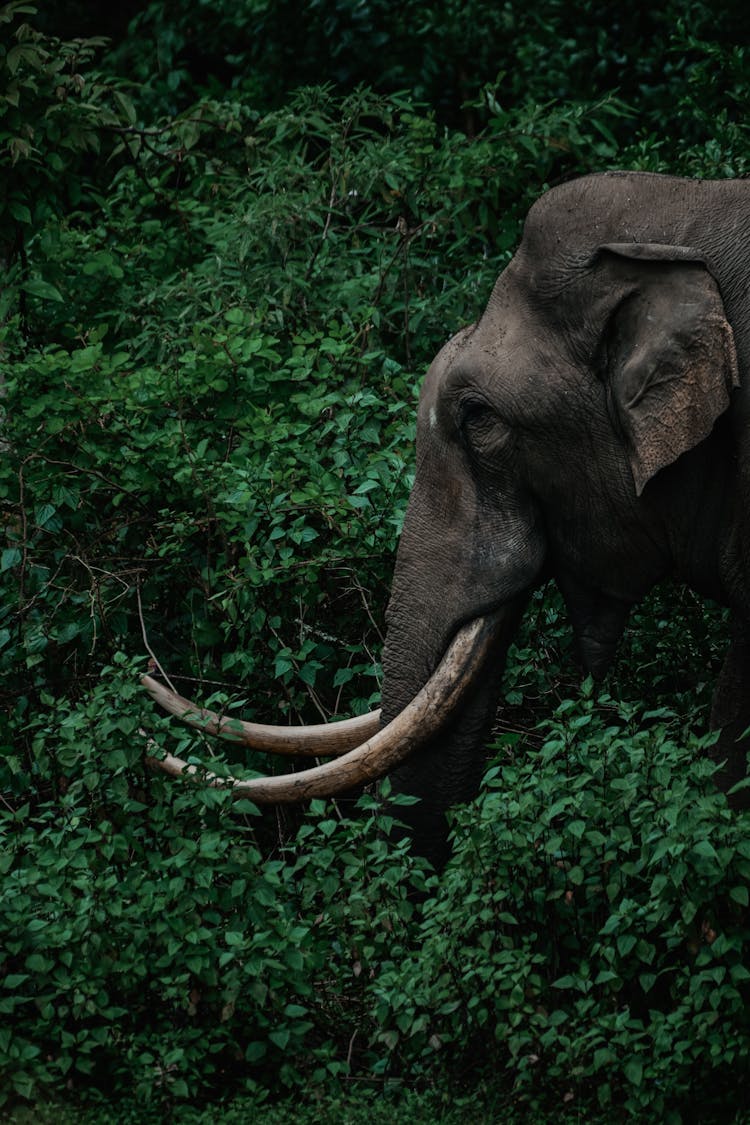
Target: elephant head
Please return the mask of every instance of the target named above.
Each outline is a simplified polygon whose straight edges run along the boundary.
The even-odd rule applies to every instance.
[[[735,341],[722,298],[722,239],[732,242],[731,209],[696,204],[696,184],[666,177],[612,174],[578,180],[544,195],[529,214],[518,251],[499,278],[481,319],[446,343],[426,374],[418,410],[416,474],[402,534],[387,618],[381,729],[374,735],[377,717],[314,731],[308,742],[314,754],[338,727],[344,757],[328,765],[266,783],[213,779],[264,799],[286,800],[339,790],[390,769],[395,789],[421,798],[407,813],[420,850],[439,863],[445,854],[445,811],[476,792],[483,765],[482,742],[497,706],[504,656],[531,590],[552,576],[561,587],[586,670],[600,676],[611,660],[631,606],[665,575],[673,573],[703,593],[727,601],[728,573],[737,571],[737,525],[730,512],[738,473],[728,406],[739,381]],[[222,721],[172,695],[170,710],[202,723]],[[169,704],[170,694],[151,680],[147,686]],[[185,764],[169,758],[161,767],[180,773]],[[233,738],[241,734],[237,723],[225,725]]]

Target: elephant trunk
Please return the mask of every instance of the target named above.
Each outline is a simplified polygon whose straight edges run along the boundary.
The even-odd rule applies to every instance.
[[[418,797],[418,802],[410,805],[394,804],[391,811],[412,838],[415,851],[429,859],[437,870],[443,867],[449,855],[446,812],[452,806],[476,796],[485,764],[484,743],[495,714],[507,652],[528,598],[522,594],[491,614],[492,637],[483,662],[464,694],[459,708],[437,734],[391,771],[392,793]],[[392,614],[384,652],[384,685],[382,701],[383,722],[387,723],[402,710],[405,702],[416,693],[441,653],[431,656],[426,652],[425,629],[404,629]]]

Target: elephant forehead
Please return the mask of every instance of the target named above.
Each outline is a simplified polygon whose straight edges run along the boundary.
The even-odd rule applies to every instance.
[[[545,401],[551,404],[561,395],[566,395],[580,383],[582,374],[571,362],[564,349],[564,341],[545,332],[542,325],[531,315],[524,317],[516,316],[502,321],[488,320],[453,347],[453,341],[443,349],[428,371],[420,396],[419,425],[431,432],[449,420],[456,402],[465,392],[478,391],[509,421],[520,420],[531,410],[536,411]]]
[[[477,364],[479,353],[473,339],[476,328],[472,325],[458,333],[447,342],[432,362],[427,372],[421,389],[419,414],[422,420],[434,426],[437,420],[439,407],[455,382],[460,379],[463,372],[469,373]]]
[[[455,335],[441,350],[431,365],[425,381],[426,393],[438,395],[465,381],[471,382],[493,374],[499,361],[514,357],[519,358],[536,350],[542,341],[542,332],[533,307],[525,299],[520,290],[514,293],[511,289],[501,307],[489,305],[478,322]]]
[[[430,433],[441,425],[450,427],[454,404],[465,391],[476,390],[488,400],[508,422],[529,420],[529,415],[546,414],[574,397],[589,396],[592,377],[586,358],[593,352],[598,336],[598,315],[590,271],[576,270],[568,273],[568,283],[551,286],[557,293],[555,301],[544,300],[538,284],[532,284],[522,261],[513,260],[498,280],[486,308],[478,322],[462,330],[444,345],[427,372],[420,398],[419,427]]]
[[[426,393],[434,392],[439,393],[445,383],[454,371],[466,362],[471,363],[471,357],[476,351],[475,339],[477,328],[477,324],[472,324],[455,334],[441,349],[431,364],[428,370],[424,385]]]

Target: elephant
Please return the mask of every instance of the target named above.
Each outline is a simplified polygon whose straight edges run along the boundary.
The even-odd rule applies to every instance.
[[[418,405],[415,476],[402,531],[386,620],[381,713],[296,734],[239,723],[202,710],[149,677],[145,685],[173,714],[257,746],[267,737],[293,738],[291,752],[342,754],[324,766],[264,781],[199,775],[208,784],[228,785],[259,800],[295,800],[345,789],[389,771],[394,791],[420,798],[402,811],[418,850],[440,867],[447,855],[446,811],[476,794],[484,766],[483,742],[495,714],[507,650],[532,590],[553,578],[564,598],[585,671],[600,679],[610,665],[631,608],[668,575],[730,609],[731,640],[714,694],[712,725],[721,728],[719,784],[728,792],[745,774],[745,747],[738,737],[750,724],[750,267],[744,235],[750,231],[750,184],[739,180],[701,181],[655,174],[617,171],[588,175],[552,188],[531,206],[517,251],[497,280],[483,314],[444,345],[426,374]],[[156,764],[172,774],[195,771],[170,755]],[[328,749],[334,730],[341,744]]]

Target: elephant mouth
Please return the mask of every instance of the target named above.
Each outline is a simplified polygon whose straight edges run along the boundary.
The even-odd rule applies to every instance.
[[[602,637],[591,633],[582,632],[575,635],[583,668],[586,674],[591,675],[595,681],[601,681],[613,665],[617,651],[619,635]]]
[[[314,798],[333,796],[381,777],[435,737],[456,712],[494,649],[508,615],[502,609],[473,619],[458,630],[433,674],[401,712],[381,729],[379,711],[341,722],[304,727],[267,726],[226,717],[196,705],[147,675],[141,678],[142,685],[165,710],[191,725],[234,742],[241,742],[257,750],[290,755],[330,756],[335,760],[300,772],[248,779],[219,775],[200,769],[171,754],[159,759],[148,757],[148,764],[174,777],[187,776],[211,787],[228,789],[259,804],[297,803]]]
[[[632,606],[631,601],[584,584],[566,569],[560,568],[555,575],[556,581],[566,603],[581,662],[585,672],[599,681],[604,677],[612,664]]]

